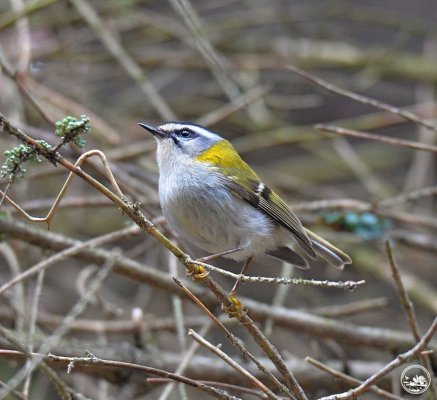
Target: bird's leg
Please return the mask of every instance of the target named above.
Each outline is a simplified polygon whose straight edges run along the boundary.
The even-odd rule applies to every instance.
[[[253,258],[253,256],[249,256],[246,260],[240,273],[240,275],[244,275],[244,274]],[[237,279],[229,295],[231,297],[235,297],[240,281],[241,280]]]
[[[197,259],[196,261],[203,262],[209,261],[216,258],[233,253],[239,251],[243,249],[242,247],[238,247],[231,249],[227,250],[217,253],[213,254],[203,257]]]
[[[196,259],[195,261],[200,262],[206,262],[219,257],[236,252],[243,249],[243,248],[239,247],[227,250]],[[204,277],[208,275],[209,271],[206,271],[204,267],[202,266],[198,266],[198,271],[200,272],[194,273],[196,274],[190,272],[186,275],[191,276],[196,280],[200,280],[204,278]]]
[[[241,302],[237,299],[236,294],[240,281],[241,280],[237,279],[230,293],[229,294],[229,299],[232,304],[230,307],[225,307],[224,310],[231,317],[232,317],[239,313],[243,311],[243,306]],[[249,256],[246,260],[240,273],[240,276],[244,274],[253,258],[253,256]]]

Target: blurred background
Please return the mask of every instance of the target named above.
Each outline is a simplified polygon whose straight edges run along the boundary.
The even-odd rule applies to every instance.
[[[286,68],[295,65],[333,84],[409,110],[431,121],[436,115],[435,88],[437,81],[437,3],[433,1],[259,1],[213,0],[209,1],[83,0],[5,0],[0,3],[0,112],[29,135],[55,145],[54,123],[67,115],[88,115],[93,126],[84,149],[71,145],[63,147],[60,153],[73,162],[85,151],[96,148],[105,152],[118,183],[128,199],[142,202],[142,211],[171,237],[171,232],[162,220],[157,195],[158,172],[155,160],[155,142],[136,123],[159,124],[170,119],[202,123],[231,141],[269,186],[281,194],[309,228],[316,231],[350,254],[354,263],[340,272],[320,261],[309,270],[295,270],[276,261],[261,257],[252,264],[248,274],[336,280],[366,280],[366,284],[352,292],[329,288],[243,284],[240,294],[277,310],[301,310],[306,317],[321,316],[326,326],[348,327],[359,336],[362,326],[372,327],[373,340],[353,342],[341,332],[335,335],[304,325],[258,315],[256,322],[286,359],[310,398],[336,393],[351,388],[303,361],[308,355],[364,380],[409,345],[390,340],[398,334],[413,338],[391,274],[383,241],[390,238],[401,276],[415,308],[421,333],[426,330],[437,312],[436,273],[437,232],[436,203],[436,153],[327,134],[314,129],[314,124],[323,123],[435,145],[437,133],[392,114],[328,91]],[[191,302],[172,295],[171,291],[111,272],[84,312],[69,327],[51,353],[84,357],[86,349],[99,357],[139,363],[174,372],[193,341],[185,333],[190,327],[200,330],[208,321]],[[97,270],[90,257],[74,257],[57,262],[39,280],[32,276],[1,296],[0,323],[28,348],[29,317],[32,304],[39,303],[33,344],[36,351],[86,291]],[[84,182],[75,178],[49,229],[58,238],[84,241],[125,228],[131,223],[112,203]],[[76,391],[91,399],[201,399],[207,395],[177,387],[163,396],[166,384],[145,381],[143,376],[127,371],[74,371],[67,376],[65,367],[57,372]],[[25,229],[48,236],[45,224],[27,222],[6,200],[2,206],[0,255],[1,283],[61,250],[25,235]],[[45,216],[67,176],[66,170],[48,163],[28,164],[25,177],[14,181],[7,194],[33,216]],[[183,267],[151,236],[136,233],[101,246],[148,267],[188,282]],[[214,355],[203,349],[197,351],[182,375],[198,379],[251,386]],[[24,399],[58,399],[53,384],[38,369],[24,390]],[[244,365],[249,365],[214,327],[205,336]],[[224,316],[224,320],[258,358],[265,357],[244,328]],[[0,381],[8,382],[23,365],[23,360],[0,359]],[[407,398],[398,381],[402,368],[381,383],[384,388]],[[100,163],[95,159],[82,168],[110,188]],[[16,139],[0,133],[0,151],[19,145]],[[226,260],[212,263],[238,273],[240,266]],[[227,291],[232,287],[232,280],[213,274]],[[254,395],[230,391],[241,398],[253,399]],[[8,185],[8,178],[0,179],[1,191]],[[224,315],[217,306],[211,308],[217,316]],[[2,338],[2,348],[15,348]],[[378,332],[387,342],[378,342]]]

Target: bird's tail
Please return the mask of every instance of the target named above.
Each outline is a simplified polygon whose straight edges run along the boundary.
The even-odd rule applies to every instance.
[[[351,264],[352,262],[351,258],[345,253],[330,243],[304,227],[306,233],[310,240],[317,255],[332,265],[342,270],[345,264]]]

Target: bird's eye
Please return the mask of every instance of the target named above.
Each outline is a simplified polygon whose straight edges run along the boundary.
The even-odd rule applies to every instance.
[[[178,136],[182,138],[191,138],[193,136],[193,132],[188,129],[183,129],[179,131],[178,132]]]

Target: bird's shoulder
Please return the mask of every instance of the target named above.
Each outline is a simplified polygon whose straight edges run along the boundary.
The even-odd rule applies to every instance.
[[[197,162],[205,163],[219,170],[221,174],[234,178],[239,178],[243,177],[247,183],[254,181],[255,182],[259,182],[260,180],[256,173],[253,170],[241,157],[229,141],[224,139],[215,143],[208,149],[199,154],[196,158]]]

